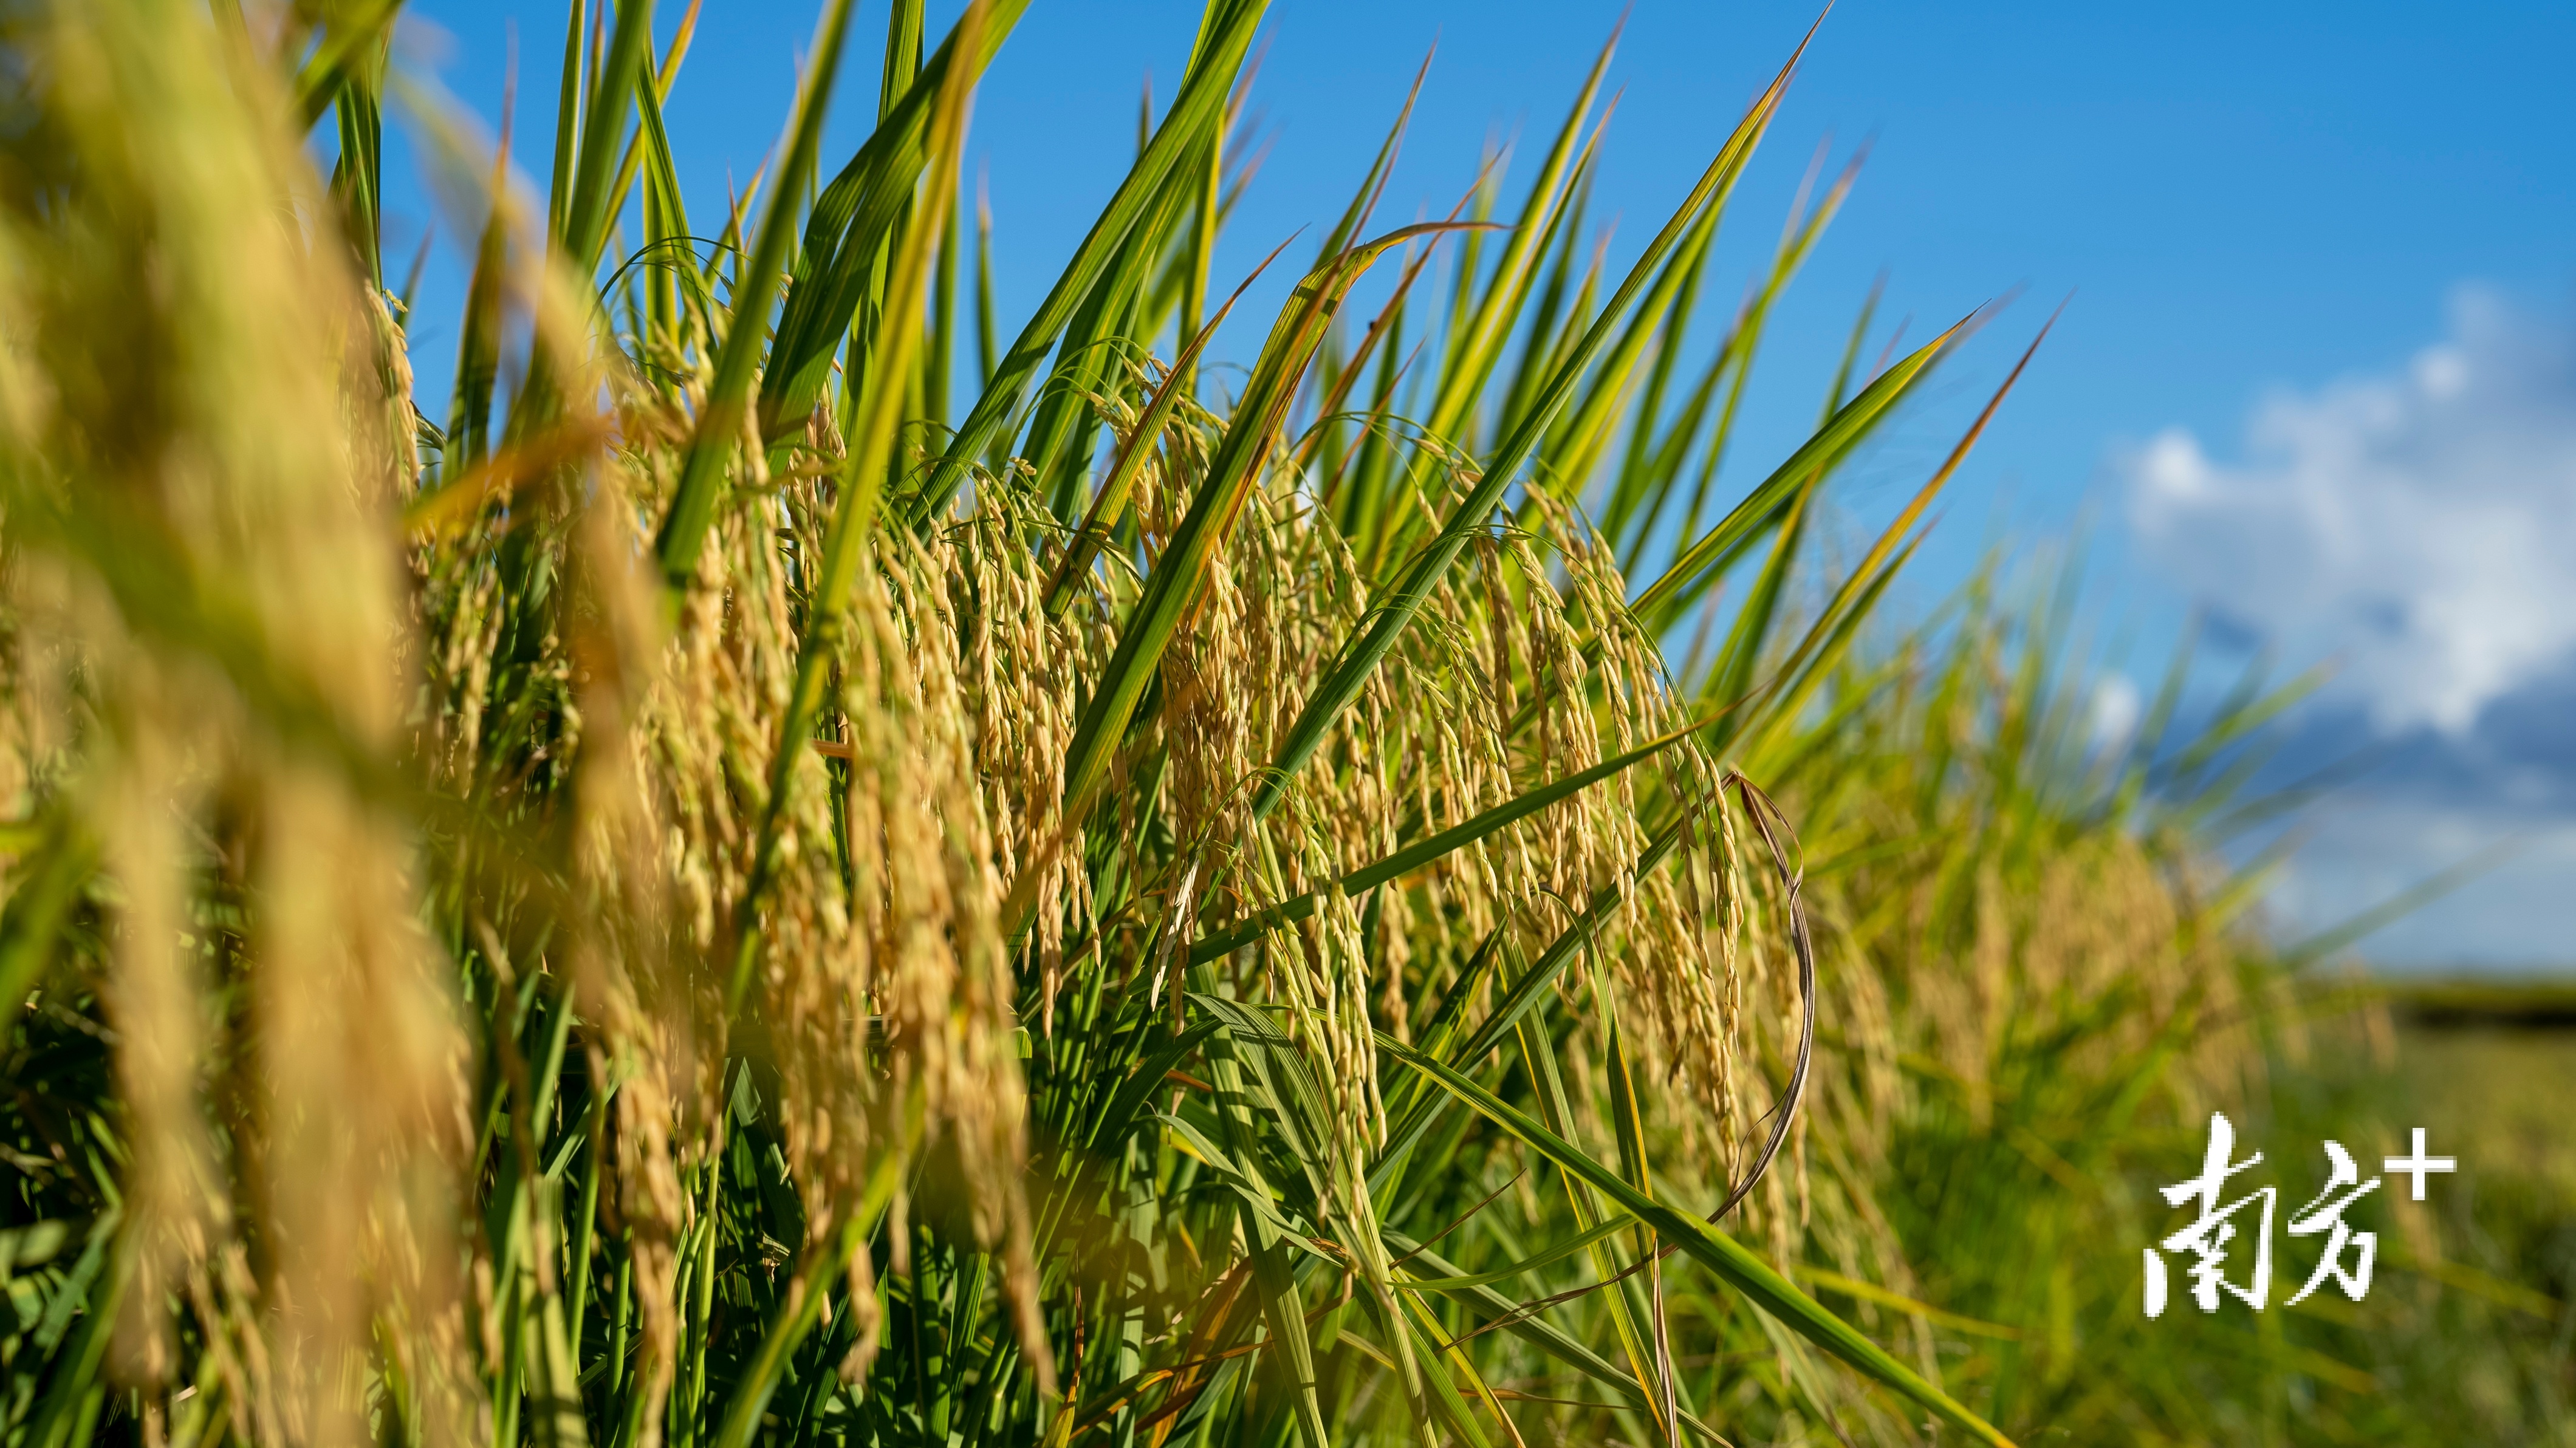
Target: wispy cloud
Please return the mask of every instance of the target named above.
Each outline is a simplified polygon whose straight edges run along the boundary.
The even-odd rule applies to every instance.
[[[2148,549],[2184,587],[2229,618],[2282,644],[2292,655],[2339,657],[2338,691],[2386,733],[2429,727],[2458,740],[2471,732],[2490,704],[2556,674],[2576,658],[2576,324],[2545,319],[2489,288],[2462,287],[2451,300],[2448,339],[2419,353],[2406,368],[2270,397],[2253,412],[2241,461],[2217,461],[2192,432],[2173,428],[2122,458],[2133,525]]]
[[[2571,963],[2566,904],[2567,881],[2576,870],[2576,821],[2505,819],[2479,804],[2451,807],[2355,791],[2320,808],[2301,825],[2302,844],[2273,879],[2264,907],[2278,937],[2289,943],[2344,925],[2464,866],[2471,873],[2439,898],[2401,916],[2359,942],[2359,949],[2378,969],[2516,973],[2527,969],[2564,975]]]

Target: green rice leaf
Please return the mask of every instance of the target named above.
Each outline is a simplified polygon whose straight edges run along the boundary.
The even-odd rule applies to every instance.
[[[1253,803],[1255,817],[1267,817],[1400,635],[1406,630],[1472,535],[1482,529],[1548,426],[1568,402],[1595,354],[1607,344],[1622,315],[1654,278],[1666,256],[1689,234],[1704,208],[1714,203],[1741,171],[1784,95],[1791,69],[1785,66],[1733,132],[1685,201],[1646,250],[1577,348],[1562,364],[1530,412],[1484,464],[1474,488],[1361,631],[1344,644],[1289,731]]]
[[[1863,1373],[1935,1413],[1976,1440],[1996,1448],[2010,1448],[2009,1438],[1922,1378],[1806,1294],[1750,1250],[1699,1218],[1656,1202],[1607,1167],[1472,1080],[1378,1032],[1379,1048],[1397,1061],[1421,1073],[1489,1121],[1605,1195],[1735,1287],[1772,1317]]]
[[[1130,232],[1156,203],[1182,159],[1204,145],[1217,125],[1268,0],[1212,0],[1199,42],[1173,107],[1018,338],[993,366],[984,391],[921,486],[910,512],[916,522],[945,506],[965,479],[966,469],[994,439],[1016,409],[1041,364],[1077,310],[1103,282]]]
[[[843,52],[851,0],[824,0],[811,67],[790,119],[785,152],[776,169],[750,258],[733,297],[732,324],[720,348],[670,505],[655,539],[656,560],[667,586],[676,591],[690,586],[705,533],[714,521],[719,487],[738,447],[767,329],[767,319],[790,241],[793,214],[801,199],[791,180],[811,167]],[[572,224],[579,226],[584,215],[577,190]]]
[[[1162,553],[1098,683],[1068,751],[1065,793],[1068,818],[1081,818],[1108,768],[1110,758],[1180,622],[1197,598],[1210,560],[1244,503],[1329,324],[1345,293],[1381,254],[1414,237],[1455,229],[1450,223],[1425,223],[1400,229],[1343,252],[1308,275],[1283,308],[1182,524]]]

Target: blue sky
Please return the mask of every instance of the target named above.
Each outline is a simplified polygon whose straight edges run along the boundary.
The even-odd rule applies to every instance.
[[[2059,297],[2073,303],[1954,492],[1941,539],[1919,563],[1908,606],[1934,602],[1991,543],[2085,532],[2105,636],[2135,634],[2139,683],[2195,604],[2218,621],[2219,650],[2267,641],[2292,665],[2336,657],[2341,673],[2284,735],[2294,764],[2371,747],[2382,765],[2321,809],[2274,902],[2287,930],[2329,923],[2505,835],[2524,841],[2520,855],[2367,943],[2386,964],[2499,968],[2576,961],[2561,884],[2576,867],[2576,281],[2576,136],[2563,99],[2576,7],[2531,5],[1996,5],[1846,0],[1825,19],[1758,166],[1735,201],[1720,252],[1740,279],[1766,251],[1815,148],[1873,147],[1856,192],[1775,322],[1741,449],[1774,454],[1812,413],[1854,309],[1885,268],[1884,319],[1910,315],[1915,337],[2017,287],[2023,298],[1844,494],[1857,520],[1914,482]],[[1270,157],[1217,262],[1234,276],[1292,232],[1330,226],[1435,40],[1437,55],[1383,216],[1444,209],[1471,177],[1486,138],[1552,129],[1621,7],[1417,0],[1274,0],[1257,96]],[[1031,307],[1132,156],[1139,89],[1150,72],[1168,97],[1196,22],[1194,5],[1036,0],[978,96],[974,146],[991,182],[1004,330]],[[1636,1],[1611,74],[1622,94],[1595,200],[1632,245],[1651,232],[1815,16],[1805,4]],[[806,4],[711,0],[668,114],[686,183],[710,201],[757,170],[781,123],[814,16]],[[562,9],[518,0],[414,0],[407,51],[482,116],[497,116],[513,26],[530,96],[542,95],[561,43]],[[863,2],[828,166],[863,137],[882,7]],[[456,272],[440,255],[422,309],[423,381],[443,386],[438,330]],[[432,212],[395,160],[389,252]]]

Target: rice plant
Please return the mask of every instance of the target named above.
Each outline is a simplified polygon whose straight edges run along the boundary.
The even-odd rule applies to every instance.
[[[1533,161],[1495,156],[1446,221],[1388,228],[1377,216],[1405,115],[1312,256],[1237,387],[1218,386],[1207,349],[1243,295],[1210,256],[1249,170],[1244,97],[1261,0],[1210,0],[1181,87],[1037,310],[1006,343],[994,323],[988,225],[959,196],[973,90],[1026,0],[977,0],[941,35],[895,0],[868,140],[831,170],[823,118],[865,100],[850,0],[827,0],[775,153],[726,214],[692,216],[661,117],[700,15],[660,39],[649,0],[571,4],[544,192],[416,88],[410,120],[475,234],[449,398],[414,395],[409,308],[379,249],[393,3],[12,0],[0,193],[0,514],[6,573],[0,998],[9,1004],[0,1378],[7,1448],[91,1442],[1038,1443],[2009,1441],[1989,1421],[2136,1423],[2067,1378],[1944,1353],[1933,1332],[1994,1327],[1925,1300],[1988,1283],[1914,1280],[1945,1240],[2011,1223],[1891,1216],[1883,1174],[1925,1170],[1924,1119],[1991,1148],[2007,976],[2108,1032],[2138,1110],[2166,1100],[2173,1033],[2250,968],[2116,808],[2049,792],[2067,774],[1965,633],[1928,699],[1862,629],[1994,405],[1852,566],[1819,573],[1824,488],[1985,317],[1865,366],[1866,307],[1806,442],[1751,471],[1728,447],[1771,308],[1852,183],[1804,200],[1742,306],[1704,316],[1718,226],[1798,61],[1711,141],[1708,167],[1631,264],[1605,266],[1586,217],[1607,51]],[[1890,1071],[1929,1040],[1968,1095],[1902,1111]],[[2028,935],[2101,916],[2108,951]]]

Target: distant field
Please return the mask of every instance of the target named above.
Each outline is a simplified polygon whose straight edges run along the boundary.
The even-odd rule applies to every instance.
[[[2509,1173],[2557,1187],[2576,1203],[2576,986],[2443,985],[2410,989],[2400,994],[2398,1067],[2406,1101],[2419,1104],[2438,1151],[2453,1154],[2478,1173]],[[2439,1125],[2453,1132],[2450,1144],[2439,1144]]]

